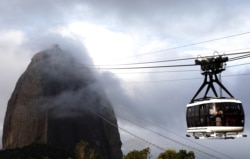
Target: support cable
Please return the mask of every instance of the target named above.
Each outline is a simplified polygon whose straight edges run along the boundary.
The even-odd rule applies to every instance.
[[[140,67],[115,67],[111,68],[113,67],[109,68],[98,68],[101,69],[116,70],[119,69],[119,70],[124,69],[143,69],[158,68],[171,68],[178,67],[182,67],[197,66],[194,64],[185,64],[181,65],[168,65],[154,66],[148,66],[142,67],[144,66]]]
[[[114,66],[131,65],[144,64],[148,64],[166,62],[180,61],[194,59],[196,58],[183,58],[181,59],[173,59],[158,61],[153,61],[137,63],[128,63],[124,64],[108,65],[89,65],[77,64],[81,67],[83,66],[87,67],[86,66],[91,69],[109,70],[117,70],[134,69],[146,69],[163,68],[169,68],[182,67],[197,66],[194,64],[185,64],[167,65],[149,66],[140,66],[134,67],[136,66],[126,67],[98,67],[101,66]],[[231,58],[229,61],[233,61],[250,57],[250,52],[240,52],[236,53],[224,54],[224,56],[227,55],[235,55],[246,54],[248,55],[244,55]],[[213,57],[211,56],[204,56],[207,57]]]
[[[119,126],[106,118],[99,113],[98,113],[89,107],[87,107],[87,109],[96,115],[101,119],[112,126],[113,126],[120,129],[125,132],[131,135],[132,136],[133,136],[150,145],[162,151],[165,151],[166,149],[145,139],[140,137],[129,131]],[[197,151],[213,158],[219,159],[219,158],[215,156],[200,150],[187,145],[175,140],[165,136],[150,129],[147,129],[143,127],[139,126],[140,127],[146,130],[156,133],[160,136],[172,141],[183,146],[186,146],[193,149]]]
[[[161,63],[172,62],[182,61],[189,60],[193,60],[196,58],[192,57],[189,57],[185,58],[181,58],[173,59],[169,59],[154,61],[146,61],[142,62],[128,63],[115,64],[99,65],[92,65],[98,67],[113,66],[131,65],[134,65],[149,64]],[[235,53],[231,53],[225,54],[223,55],[229,56],[236,55],[249,54],[250,54],[250,52],[237,52]],[[210,56],[206,56],[204,57],[208,57]],[[242,55],[244,56],[246,55]]]
[[[134,63],[130,63],[116,64],[101,65],[94,65],[97,66],[114,66],[129,65],[135,65],[148,64],[161,63],[165,62],[163,63],[168,62],[174,62],[179,61],[192,60],[195,58],[191,57],[190,58],[186,58],[172,59],[161,60],[155,61],[140,62]]]
[[[250,53],[245,55],[234,57],[235,58],[230,58],[229,61],[233,61],[242,59],[250,57]]]
[[[132,124],[142,128],[159,136],[166,139],[181,145],[197,151],[204,154],[214,158],[218,158],[213,155],[209,154],[206,152],[202,151],[198,149],[183,143],[173,139],[154,130],[152,129],[147,128],[143,126],[141,126],[134,122],[119,115],[118,118],[120,118],[128,122],[132,123]],[[231,157],[220,152],[212,149],[206,146],[204,146],[191,140],[187,140],[189,139],[183,137],[172,131],[166,129],[166,128],[158,127],[160,128],[167,131],[172,133],[173,134],[186,140],[194,143],[205,148],[222,155],[225,157],[233,159]],[[140,119],[144,120],[143,118]],[[147,120],[146,122],[148,122]]]
[[[118,59],[124,59],[131,58],[135,57],[142,56],[150,54],[158,53],[166,51],[175,50],[181,48],[188,47],[201,44],[206,43],[207,43],[211,42],[225,39],[234,37],[241,36],[246,34],[250,34],[250,30],[249,32],[246,32],[232,35],[221,37],[208,40],[197,42],[184,45],[176,46],[177,47],[172,47],[156,51],[149,52],[140,54],[139,55],[131,56],[120,58]]]
[[[125,82],[128,84],[138,84],[153,83],[158,83],[171,82],[186,81],[199,80],[204,78],[198,77],[196,78],[191,78],[175,79],[168,79],[164,80],[152,81],[139,81]],[[239,76],[243,76],[250,75],[250,73],[243,73],[239,74],[234,74],[228,75],[224,75],[221,77],[226,77]]]
[[[165,151],[166,149],[162,147],[147,140],[143,138],[138,136],[131,132],[119,126],[113,122],[109,120],[103,116],[92,109],[88,107],[86,108],[93,113],[98,117],[104,121],[112,126],[121,130],[136,138],[137,138],[142,141],[162,151]]]

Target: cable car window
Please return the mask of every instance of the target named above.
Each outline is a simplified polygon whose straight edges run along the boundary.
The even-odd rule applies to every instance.
[[[187,110],[187,123],[188,127],[195,127],[197,124],[197,120],[200,120],[198,119],[199,117],[199,113],[198,115],[199,111],[197,114],[198,107],[196,106],[192,106],[194,107],[189,107]]]
[[[225,126],[244,126],[244,117],[243,108],[241,104],[235,103],[224,103],[224,108],[225,114],[224,116]]]
[[[189,112],[188,110],[189,116],[194,116],[194,114],[193,107],[190,107],[188,108]]]
[[[215,108],[213,104],[208,104],[209,109],[209,113],[210,115],[214,115],[215,113]]]
[[[192,112],[191,107],[188,107],[187,109],[186,116],[187,126],[190,127],[191,125],[190,116],[191,118],[191,110]]]
[[[206,126],[207,124],[207,118],[206,120],[207,112],[206,105],[202,104],[204,105],[200,105],[200,125],[202,126]]]

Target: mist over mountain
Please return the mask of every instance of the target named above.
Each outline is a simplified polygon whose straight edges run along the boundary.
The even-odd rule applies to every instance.
[[[40,52],[34,55],[29,65],[26,70],[21,76],[18,81],[10,99],[9,100],[4,123],[2,143],[5,150],[10,149],[20,148],[34,144],[44,144],[55,147],[59,147],[66,150],[71,150],[75,148],[76,144],[82,141],[86,142],[97,154],[101,155],[103,159],[122,159],[121,143],[116,117],[114,113],[112,105],[106,96],[102,87],[97,81],[92,70],[80,63],[76,57],[71,54],[60,49],[57,44],[51,48]]]

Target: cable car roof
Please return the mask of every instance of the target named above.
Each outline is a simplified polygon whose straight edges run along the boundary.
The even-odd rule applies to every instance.
[[[214,103],[221,103],[226,102],[237,103],[241,103],[241,101],[237,99],[233,98],[205,98],[207,99],[195,100],[193,103],[187,104],[187,107],[192,106],[203,104]]]

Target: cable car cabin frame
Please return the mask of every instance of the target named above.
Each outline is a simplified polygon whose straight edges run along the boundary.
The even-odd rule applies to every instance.
[[[201,60],[197,59],[195,61],[195,65],[201,65],[202,75],[204,75],[204,80],[202,84],[194,96],[191,100],[189,104],[187,104],[186,108],[187,135],[185,136],[190,137],[192,136],[196,139],[214,138],[217,139],[232,139],[240,137],[247,137],[247,135],[243,135],[245,121],[244,110],[241,101],[237,100],[233,96],[220,81],[217,76],[217,74],[225,70],[225,62],[228,61],[228,58],[220,55],[219,56],[207,57]],[[216,83],[220,88],[220,89],[227,93],[230,97],[219,97],[214,85]],[[201,98],[196,98],[205,87],[207,87],[204,96]],[[211,89],[215,96],[213,97],[208,97],[207,95],[210,89]]]
[[[240,101],[236,99],[224,98],[210,98],[210,99],[199,101],[194,102],[187,105],[186,119],[187,121],[187,132],[193,136],[198,139],[207,138],[219,138],[232,139],[236,137],[246,137],[239,134],[242,133],[244,129],[244,111],[242,105]]]

